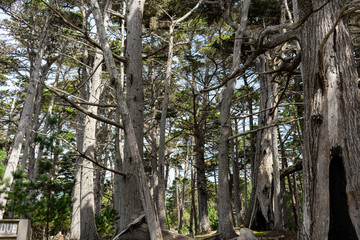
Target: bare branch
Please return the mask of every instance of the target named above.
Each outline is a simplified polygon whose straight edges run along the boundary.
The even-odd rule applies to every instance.
[[[104,117],[102,117],[91,112],[77,104],[73,101],[68,98],[65,94],[68,94],[56,88],[50,86],[45,83],[44,81],[40,80],[43,85],[47,88],[53,93],[59,97],[67,102],[76,109],[93,118],[98,120],[109,124],[119,128],[123,128],[124,127],[120,124],[114,121]],[[92,103],[86,102],[84,99],[84,103],[89,103],[89,105],[94,104]]]
[[[202,4],[203,0],[199,0],[197,4],[188,12],[183,16],[180,18],[174,21],[174,25],[175,25],[181,22],[191,15],[198,7]]]
[[[298,159],[293,165],[286,168],[280,170],[280,178],[282,179],[291,174],[297,171],[299,171],[303,169],[302,162],[302,160]]]
[[[118,17],[122,19],[125,19],[125,16],[124,15],[117,12],[111,9],[108,9],[107,12],[111,13],[113,15]]]
[[[269,128],[281,125],[283,125],[298,121],[304,118],[302,116],[301,118],[293,119],[289,121],[285,122],[277,123],[266,126],[256,129],[252,130],[242,133],[229,137],[228,140],[229,140],[242,136],[247,135],[251,133],[253,133]]]
[[[84,158],[98,166],[106,170],[125,177],[128,175],[124,173],[114,169],[110,168],[107,167],[103,165],[97,161],[91,158],[84,153],[78,150],[78,148],[77,148],[65,139],[62,137],[60,137],[60,139],[67,143],[69,146],[77,152],[78,152],[81,157]]]

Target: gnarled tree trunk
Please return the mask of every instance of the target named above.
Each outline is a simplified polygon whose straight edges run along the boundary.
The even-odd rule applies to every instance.
[[[304,177],[304,204],[303,225],[299,239],[360,239],[360,180],[359,176],[360,168],[360,116],[359,95],[357,83],[358,77],[355,66],[354,53],[352,48],[350,35],[341,15],[341,11],[349,1],[337,0],[330,1],[299,1],[299,6],[306,7],[300,10],[300,15],[304,15],[310,4],[313,9],[320,9],[310,15],[304,24],[301,33],[302,58],[305,104],[304,161],[303,165]],[[318,8],[325,3],[324,7]]]

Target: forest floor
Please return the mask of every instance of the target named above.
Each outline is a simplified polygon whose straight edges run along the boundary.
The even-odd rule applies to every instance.
[[[276,239],[283,240],[297,240],[297,233],[292,231],[284,231],[280,232],[274,231],[269,231],[259,232],[253,231],[254,235],[260,240],[278,240]]]
[[[297,233],[292,231],[284,231],[280,232],[274,231],[265,231],[261,232],[253,231],[254,235],[256,236],[258,240],[297,240]],[[217,234],[216,231],[214,231],[206,235],[199,235],[194,238],[199,240],[203,239],[208,240],[216,239]],[[239,229],[236,229],[236,233],[239,234]]]

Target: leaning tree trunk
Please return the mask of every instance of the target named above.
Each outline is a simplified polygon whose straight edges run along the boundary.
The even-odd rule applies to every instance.
[[[219,221],[218,229],[222,239],[226,239],[233,238],[236,234],[234,229],[229,184],[228,174],[229,172],[229,138],[231,134],[230,110],[232,98],[233,96],[236,84],[236,79],[234,78],[227,82],[225,89],[223,91],[223,96],[220,105],[220,122],[221,126],[220,133],[219,149],[218,153],[219,169],[218,177],[219,191],[218,207]],[[224,15],[228,23],[236,30],[233,51],[233,55],[232,70],[236,69],[240,64],[241,48],[243,34],[245,30],[248,16],[248,10],[251,2],[247,0],[243,2],[240,15],[241,20],[239,25],[232,22],[231,16],[227,7],[224,1],[221,1],[222,8],[226,11]]]
[[[322,8],[311,14],[304,24],[301,32],[302,58],[305,104],[304,161],[303,165],[304,177],[304,204],[303,225],[299,239],[360,239],[360,180],[359,176],[360,168],[360,114],[358,80],[350,34],[343,20],[342,10],[349,1],[339,0],[330,1],[304,1],[299,1],[299,6],[306,6],[311,4],[314,10],[326,3]],[[305,8],[300,13],[304,16]]]
[[[29,125],[32,118],[34,108],[34,104],[35,96],[37,91],[39,76],[39,72],[41,67],[41,63],[44,53],[45,47],[45,43],[47,38],[47,34],[49,30],[51,17],[52,16],[48,15],[45,21],[43,30],[42,31],[32,71],[30,74],[29,84],[25,101],[16,133],[13,142],[12,150],[10,152],[6,168],[3,179],[4,180],[0,187],[2,190],[5,186],[6,191],[8,191],[13,181],[13,172],[16,171],[19,161],[20,153],[22,148],[23,138],[25,134],[26,129]],[[0,196],[0,205],[4,207],[7,202],[7,193],[4,191]],[[2,219],[4,214],[4,208],[0,212],[0,219]]]

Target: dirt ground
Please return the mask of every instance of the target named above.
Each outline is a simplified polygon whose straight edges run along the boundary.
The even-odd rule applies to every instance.
[[[288,231],[279,232],[273,231],[268,231],[259,233],[259,232],[254,231],[254,233],[257,237],[260,240],[297,240],[297,234],[296,232]]]
[[[296,232],[288,231],[276,232],[278,231],[269,231],[261,232],[253,231],[254,235],[256,236],[258,240],[297,240],[297,234]],[[201,236],[197,236],[196,239],[205,240],[216,240],[218,236],[218,235],[215,230],[212,232],[206,235]],[[235,230],[237,234],[239,234],[239,230],[237,227]]]

